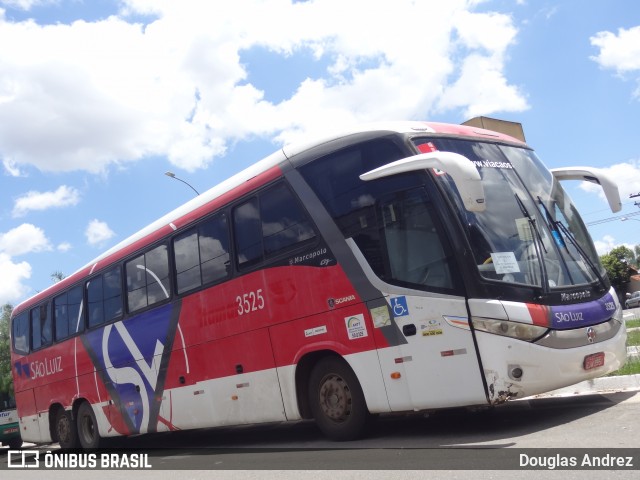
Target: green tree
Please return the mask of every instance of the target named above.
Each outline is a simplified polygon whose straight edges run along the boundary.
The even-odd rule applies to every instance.
[[[624,293],[625,287],[630,279],[630,267],[635,259],[635,255],[633,251],[627,247],[623,246],[619,246],[614,248],[607,254],[600,256],[602,264],[606,271],[614,289],[617,291],[619,296]]]
[[[13,307],[9,304],[5,304],[2,308],[0,319],[0,392],[13,392],[13,384],[11,372],[10,344],[9,333],[9,320]]]
[[[51,278],[54,283],[56,283],[66,278],[66,276],[63,272],[59,271],[55,271],[51,274]]]

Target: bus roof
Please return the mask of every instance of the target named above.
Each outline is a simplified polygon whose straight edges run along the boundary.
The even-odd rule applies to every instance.
[[[199,212],[204,212],[229,194],[238,193],[230,197],[229,201],[281,175],[280,165],[289,159],[312,148],[362,133],[380,133],[381,135],[389,133],[414,134],[437,134],[472,137],[525,145],[522,141],[504,134],[470,126],[418,121],[398,121],[390,122],[364,124],[311,140],[285,146],[261,160],[204,192],[153,222],[106,251],[78,270],[64,279],[22,302],[14,308],[14,314],[18,314],[25,309],[43,299],[60,292],[99,269],[121,259],[141,247],[154,242],[187,224],[199,216]]]

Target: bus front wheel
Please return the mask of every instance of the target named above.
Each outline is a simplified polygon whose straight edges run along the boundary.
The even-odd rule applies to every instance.
[[[55,433],[61,448],[64,449],[75,449],[79,447],[76,425],[72,418],[71,412],[67,412],[61,408],[57,411],[55,422]]]
[[[320,430],[328,437],[334,440],[343,441],[352,440],[359,437],[365,432],[369,417],[369,414],[361,387],[355,374],[346,362],[339,358],[333,357],[326,357],[318,362],[311,373],[309,387],[309,395],[311,411]]]
[[[85,402],[80,405],[77,416],[77,432],[78,438],[83,449],[87,450],[98,449],[101,440],[95,415],[90,404]]]

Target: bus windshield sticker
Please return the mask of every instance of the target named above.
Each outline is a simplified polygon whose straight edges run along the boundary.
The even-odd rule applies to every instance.
[[[363,338],[368,336],[366,325],[363,314],[360,314],[348,317],[345,317],[345,322],[349,339],[351,340],[356,339]]]
[[[391,320],[387,306],[382,306],[370,309],[370,312],[373,319],[374,328],[380,328],[391,325]]]
[[[520,270],[517,260],[513,252],[494,252],[490,254],[497,274],[517,273],[521,271]]]

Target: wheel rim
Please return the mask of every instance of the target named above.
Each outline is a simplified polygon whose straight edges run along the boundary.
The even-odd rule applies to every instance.
[[[322,411],[326,417],[337,423],[345,422],[351,414],[352,408],[352,396],[348,384],[339,376],[335,374],[331,374],[324,377],[319,390],[320,404]]]
[[[65,444],[70,442],[71,438],[71,428],[72,428],[70,420],[67,414],[62,414],[58,421],[57,430],[58,428],[58,436],[59,442]]]
[[[80,419],[79,417],[80,427],[79,432],[83,439],[85,444],[92,444],[94,441],[96,433],[94,423],[90,415],[83,415]]]

